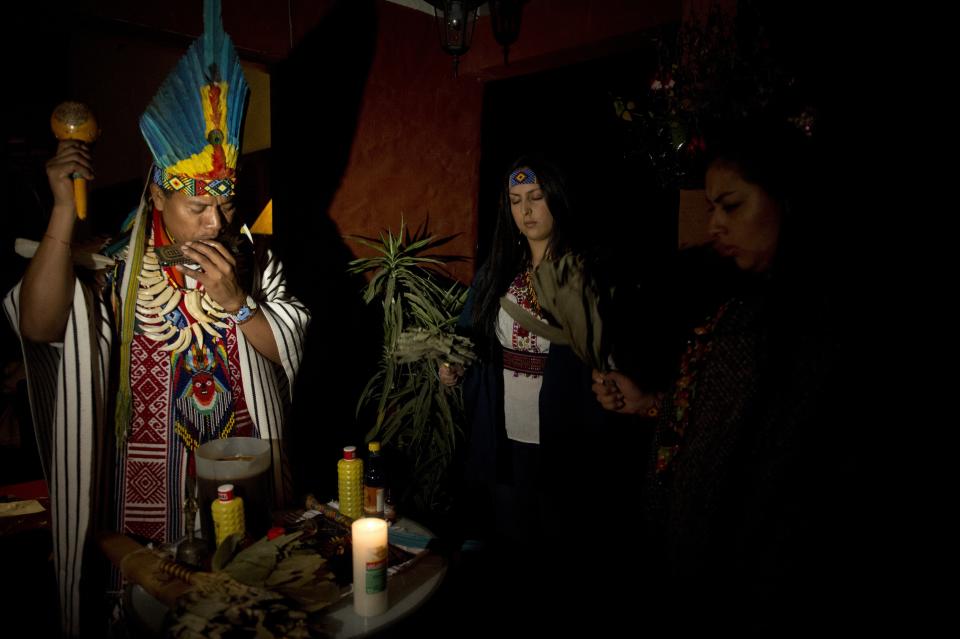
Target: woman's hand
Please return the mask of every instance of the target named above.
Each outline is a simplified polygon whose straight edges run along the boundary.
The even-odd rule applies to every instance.
[[[457,385],[464,374],[464,367],[458,364],[451,364],[445,362],[438,367],[438,375],[441,382],[445,385],[451,387]]]
[[[246,302],[247,295],[238,281],[236,273],[236,258],[219,242],[211,240],[186,241],[182,246],[183,253],[202,268],[198,271],[179,265],[175,268],[193,278],[202,284],[210,298],[231,314],[235,312]]]
[[[650,416],[655,415],[660,403],[660,396],[656,394],[645,393],[628,377],[616,371],[605,373],[594,370],[592,375],[594,383],[592,389],[597,397],[598,402],[607,410],[623,414],[644,414]]]

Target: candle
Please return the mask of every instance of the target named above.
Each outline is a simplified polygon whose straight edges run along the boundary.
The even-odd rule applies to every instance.
[[[361,518],[353,522],[352,527],[353,586],[354,610],[359,616],[370,617],[384,613],[387,609],[387,576],[388,548],[387,521],[377,518]]]

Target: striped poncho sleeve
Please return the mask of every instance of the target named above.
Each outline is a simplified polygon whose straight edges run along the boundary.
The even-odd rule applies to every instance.
[[[21,337],[31,409],[42,465],[49,485],[54,559],[64,635],[80,635],[80,582],[83,554],[87,546],[93,511],[94,489],[98,481],[93,474],[102,467],[100,456],[103,452],[98,443],[103,434],[107,370],[112,342],[106,306],[78,281],[75,287],[73,303],[62,343],[52,344],[33,343]],[[4,299],[4,309],[13,328],[19,335],[20,315],[20,287],[19,283]]]

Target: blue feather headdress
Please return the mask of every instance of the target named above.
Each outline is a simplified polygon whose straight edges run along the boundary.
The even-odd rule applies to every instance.
[[[240,136],[249,89],[233,44],[222,28],[220,0],[204,0],[204,33],[190,48],[164,82],[140,119],[140,128],[153,156],[152,180],[166,191],[179,191],[191,196],[230,196],[234,194],[236,169],[240,148]],[[117,321],[120,327],[120,368],[115,415],[115,426],[118,442],[124,442],[130,427],[133,404],[133,395],[130,380],[132,343],[134,332],[138,277],[146,249],[146,232],[137,233],[135,224],[127,250],[125,270],[121,287],[126,290],[125,303],[117,305]],[[150,216],[135,215],[128,219],[128,223],[137,220],[149,225]],[[136,212],[145,211],[145,198]]]
[[[240,136],[249,89],[233,44],[222,25],[220,0],[204,0],[204,33],[191,47],[164,82],[140,119],[140,128],[154,158],[153,180],[167,191],[183,191],[190,195],[230,196],[234,192],[236,168],[240,150]]]

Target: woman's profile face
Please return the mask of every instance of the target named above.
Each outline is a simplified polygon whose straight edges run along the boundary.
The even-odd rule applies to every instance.
[[[552,234],[554,221],[544,194],[539,184],[532,183],[513,186],[509,190],[509,197],[512,215],[518,229],[529,241],[534,242],[548,240]]]
[[[744,179],[736,166],[721,162],[714,162],[708,169],[706,175],[706,194],[709,218],[708,228],[715,250],[722,255],[732,257],[742,271],[763,272],[769,269],[777,249],[781,222],[780,206],[763,188]]]

